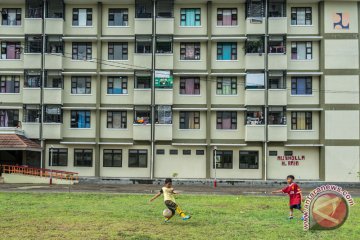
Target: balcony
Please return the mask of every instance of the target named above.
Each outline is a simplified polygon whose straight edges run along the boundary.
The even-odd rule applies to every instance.
[[[44,103],[47,104],[62,104],[63,102],[62,96],[63,92],[63,89],[59,88],[44,88]]]
[[[248,106],[260,106],[265,105],[265,90],[263,89],[246,89],[245,92],[245,105]]]
[[[61,18],[46,18],[45,21],[45,34],[50,35],[63,35],[64,24],[64,20]]]
[[[63,55],[59,53],[55,53],[57,54],[45,54],[45,69],[56,69],[58,70],[63,69],[63,66],[62,61]]]
[[[133,139],[136,141],[150,141],[151,139],[151,124],[134,124],[133,127]]]
[[[40,88],[23,88],[23,103],[30,104],[39,104],[41,102],[40,99]]]
[[[34,139],[38,139],[40,136],[40,123],[31,123],[23,122],[22,125],[22,129],[24,132],[26,137],[29,138]]]
[[[246,69],[256,70],[257,69],[264,69],[265,67],[265,56],[264,54],[254,53],[247,53],[245,56],[246,65]]]
[[[134,105],[151,105],[151,89],[134,89],[134,94],[133,92],[134,98]]]
[[[155,127],[155,140],[160,141],[171,141],[172,139],[172,124],[156,124]]]
[[[264,142],[265,140],[265,126],[263,125],[257,125],[253,124],[255,125],[246,125],[245,130],[245,141],[253,141]]]
[[[268,17],[268,22],[269,26],[268,30],[269,34],[287,34],[287,17],[270,17],[269,19]]]
[[[27,34],[42,34],[42,19],[40,18],[24,18],[24,33]]]
[[[157,18],[156,21],[156,34],[171,35],[175,34],[174,33],[174,18]]]
[[[44,123],[43,126],[43,138],[46,139],[62,139],[62,124],[60,123]]]
[[[268,141],[277,142],[283,142],[287,141],[287,125],[268,125]]]
[[[265,18],[260,18],[262,17],[256,18],[252,18],[250,17],[246,19],[246,33],[247,35],[251,35],[258,34],[258,35],[265,34]]]
[[[268,105],[273,106],[286,106],[287,104],[287,89],[269,89],[268,92]]]
[[[134,53],[134,67],[135,69],[139,69],[144,70],[144,68],[151,69],[152,69],[152,54],[142,53]]]
[[[152,34],[152,18],[135,18],[135,24],[134,22],[135,28],[135,34],[145,35],[148,34]]]
[[[277,54],[278,53],[273,54],[272,53],[268,54],[268,69],[271,70],[286,70],[287,68],[287,56],[285,53],[281,53]]]
[[[42,57],[41,53],[24,53],[24,68],[27,69],[41,69],[42,67],[41,60],[42,62]]]
[[[156,57],[155,64],[155,69],[169,69],[169,70],[174,68],[173,54],[171,53],[167,54],[163,54],[157,53],[155,57]]]
[[[173,89],[155,89],[155,104],[158,105],[172,105],[173,103]]]

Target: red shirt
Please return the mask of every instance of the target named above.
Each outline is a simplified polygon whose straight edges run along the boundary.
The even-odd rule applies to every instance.
[[[289,206],[294,205],[301,204],[301,190],[299,186],[295,183],[291,183],[291,184],[282,189],[283,194],[284,193],[287,193],[289,195],[290,201]]]

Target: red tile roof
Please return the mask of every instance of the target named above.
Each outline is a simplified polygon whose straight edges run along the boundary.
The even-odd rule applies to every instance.
[[[23,136],[15,134],[0,134],[0,150],[24,150],[37,151],[41,150],[41,146],[37,143]]]

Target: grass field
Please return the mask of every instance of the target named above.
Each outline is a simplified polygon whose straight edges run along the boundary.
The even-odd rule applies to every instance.
[[[177,201],[193,218],[185,223],[177,216],[173,218],[171,224],[164,224],[161,212],[165,208],[161,198],[150,204],[148,195],[125,195],[111,194],[43,193],[0,193],[0,239],[121,239],[252,239],[342,239],[351,240],[360,239],[360,208],[356,205],[352,207],[350,217],[342,228],[332,231],[303,232],[299,211],[296,215],[296,219],[291,221],[287,220],[287,197],[218,196],[204,195],[179,195]]]

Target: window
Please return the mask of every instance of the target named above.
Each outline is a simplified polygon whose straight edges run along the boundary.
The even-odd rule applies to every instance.
[[[20,76],[16,76],[8,75],[6,76],[0,76],[0,86],[1,88],[0,93],[19,93],[20,87]]]
[[[151,18],[153,13],[153,5],[152,1],[146,0],[135,0],[135,8],[136,18]]]
[[[284,151],[284,155],[287,156],[293,156],[293,151]]]
[[[246,74],[246,89],[263,89],[265,86],[265,77],[264,73],[250,73],[250,72]]]
[[[2,25],[12,26],[21,25],[21,12],[22,12],[21,8],[3,8],[2,11]]]
[[[168,54],[173,53],[173,47],[172,40],[173,40],[171,36],[158,36],[156,39],[156,53]]]
[[[90,124],[91,112],[89,111],[76,110],[72,110],[71,113],[71,128],[90,128]]]
[[[265,123],[264,118],[264,108],[260,107],[247,107],[246,116],[246,125],[262,125]]]
[[[217,80],[217,85],[216,94],[219,95],[236,95],[237,93],[237,81],[236,77],[218,77]]]
[[[292,77],[291,82],[291,94],[294,95],[312,95],[312,77]]]
[[[92,58],[92,43],[73,42],[72,45],[72,59],[75,60],[91,60]]]
[[[134,123],[137,124],[150,124],[151,122],[151,110],[149,106],[135,106],[134,119]]]
[[[172,124],[172,111],[171,106],[162,105],[160,106],[156,106],[155,112],[156,116],[155,114],[156,121],[155,119],[156,124]]]
[[[21,46],[20,42],[1,42],[1,59],[20,59],[21,47]]]
[[[312,58],[312,42],[292,42],[291,44],[292,48],[291,57],[292,60],[311,60]]]
[[[191,155],[191,150],[183,150],[183,155]]]
[[[85,77],[87,76],[82,77],[78,76],[80,77],[71,77],[71,94],[91,94],[91,77]]]
[[[122,167],[122,150],[120,149],[104,149],[103,152],[103,167]]]
[[[217,60],[237,60],[237,43],[232,43],[218,42],[217,45]]]
[[[283,54],[286,53],[286,41],[283,36],[270,36],[269,39],[269,53],[279,53]]]
[[[19,110],[13,110],[5,109],[7,110],[1,109],[0,110],[0,127],[15,127],[19,126]]]
[[[128,43],[119,43],[109,42],[108,45],[108,59],[111,60],[128,60]]]
[[[26,5],[25,7],[26,11],[26,18],[43,18],[43,1],[41,0],[27,0],[25,1]]]
[[[245,44],[245,48],[246,54],[252,54],[257,53],[255,54],[260,54],[264,53],[265,48],[264,45],[264,37],[258,36],[248,36],[248,37]]]
[[[23,115],[23,121],[26,122],[37,123],[41,122],[41,110],[40,105],[24,105],[23,110],[24,110]]]
[[[157,0],[156,9],[156,17],[159,18],[173,18],[174,4],[174,0]]]
[[[239,156],[240,156],[239,161],[239,169],[258,169],[259,167],[259,153],[256,151],[240,151]]]
[[[183,26],[201,26],[201,9],[199,8],[182,8],[180,14],[181,12],[180,21],[181,22],[180,25]]]
[[[216,124],[216,129],[237,129],[237,112],[223,111],[221,111],[216,113],[217,117]]]
[[[268,118],[268,124],[271,125],[286,125],[286,111],[284,107],[269,107]]]
[[[286,89],[286,85],[285,74],[283,71],[270,71],[268,75],[268,88],[271,89]]]
[[[143,74],[136,73],[135,76],[135,88],[138,89],[150,89],[151,87],[151,75],[145,73]]]
[[[63,80],[62,73],[59,71],[46,71],[45,87],[48,88],[62,88],[63,86]]]
[[[108,26],[128,26],[128,9],[112,8],[109,9],[108,22]]]
[[[73,10],[72,21],[72,25],[75,26],[92,26],[92,8],[74,8]]]
[[[125,111],[107,111],[107,128],[113,128],[122,129],[126,129],[127,127],[127,112]]]
[[[196,155],[204,155],[205,153],[205,151],[203,150],[196,150]]]
[[[181,43],[180,46],[180,59],[183,60],[200,60],[200,43],[198,42],[196,43]]]
[[[277,151],[269,151],[269,156],[277,156]]]
[[[200,78],[198,77],[180,77],[180,94],[183,95],[200,95]]]
[[[265,16],[265,1],[263,0],[247,0],[246,3],[246,18],[261,18]]]
[[[66,148],[50,148],[49,151],[49,166],[67,166],[68,164],[68,149]]]
[[[200,112],[196,111],[197,112],[189,111],[181,111],[180,114],[180,121],[179,126],[180,124],[180,129],[200,129]]]
[[[108,77],[107,82],[107,93],[110,94],[127,94],[128,92],[128,81],[127,77]]]
[[[237,25],[237,9],[235,8],[221,8],[217,9],[217,25],[220,26],[233,26]]]
[[[25,78],[24,87],[27,88],[39,88],[41,85],[41,71],[39,70],[25,70]]]
[[[170,155],[178,155],[178,150],[174,149],[170,149],[169,152]]]
[[[47,7],[46,12],[46,17],[49,18],[64,18],[64,8],[65,10],[64,1],[62,0],[48,0],[46,6]]]
[[[310,7],[292,7],[291,10],[291,25],[312,25],[312,8]]]
[[[136,48],[135,46],[136,53],[152,53],[152,37],[150,36],[136,36]]]
[[[165,154],[165,150],[163,149],[157,149],[156,152],[157,155],[164,155]]]
[[[269,1],[268,12],[268,16],[271,17],[286,17],[286,5],[285,0],[271,0]]]
[[[135,167],[140,168],[147,168],[147,159],[148,155],[147,150],[138,150],[130,149],[129,152],[129,159],[128,167],[131,168]]]
[[[214,162],[213,163],[213,168],[215,168],[215,162],[216,164],[216,168],[219,169],[232,169],[233,167],[233,151],[229,151],[217,150],[216,153],[216,157]]]
[[[39,36],[32,36],[26,35],[25,38],[25,53],[42,53],[42,38],[39,34]]]
[[[74,149],[74,166],[81,167],[92,167],[93,151],[92,149]]]
[[[312,130],[312,112],[292,112],[291,115],[292,126],[292,130]]]
[[[50,35],[51,36],[46,36],[46,52],[49,53],[53,54],[56,53],[63,53],[63,43],[62,36]]]
[[[62,110],[60,105],[46,105],[45,107],[44,118],[44,122],[49,123],[62,123]]]

